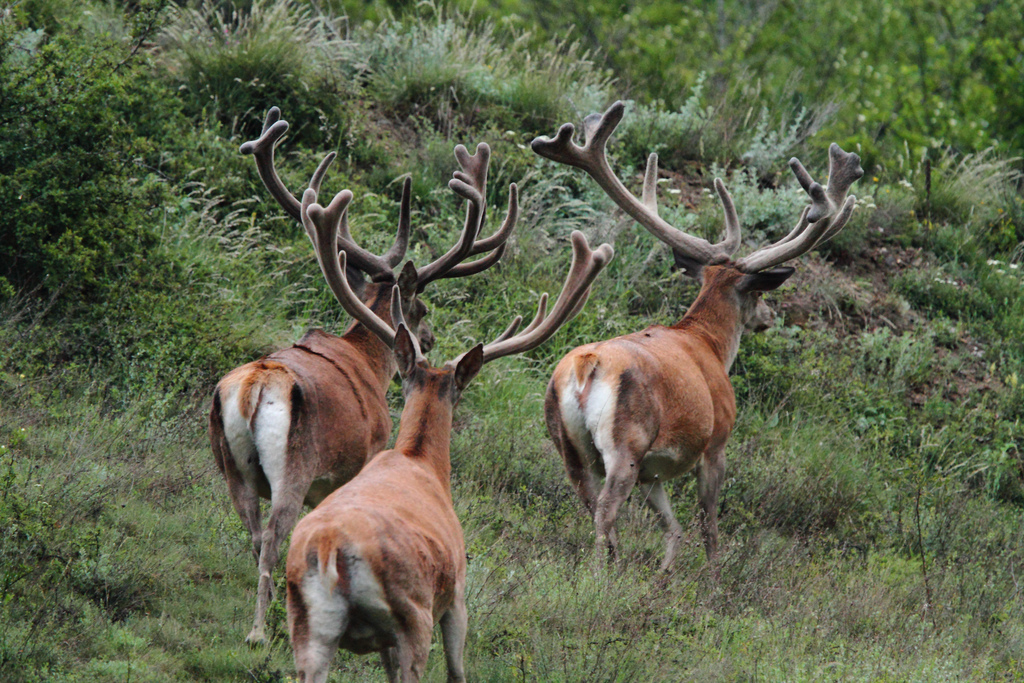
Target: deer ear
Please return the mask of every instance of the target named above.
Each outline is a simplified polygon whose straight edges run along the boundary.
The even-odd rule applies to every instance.
[[[461,392],[478,373],[482,367],[483,363],[483,345],[479,344],[465,354],[456,367],[455,372],[455,382],[457,389]]]
[[[673,249],[672,251],[676,268],[684,271],[684,274],[700,282],[702,277],[703,264]]]
[[[404,324],[400,324],[396,333],[395,340],[394,352],[398,365],[400,376],[404,379],[408,377],[416,367],[417,353],[415,343],[408,328]]]
[[[773,268],[744,276],[737,285],[737,290],[742,293],[754,291],[770,291],[775,289],[782,285],[795,271],[794,267],[787,266],[781,267]]]
[[[418,276],[417,271],[411,260],[406,262],[398,278],[397,282],[404,299],[410,299],[417,293]]]

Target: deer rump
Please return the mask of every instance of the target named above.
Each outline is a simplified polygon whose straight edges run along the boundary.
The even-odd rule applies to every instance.
[[[639,468],[638,481],[645,482],[673,477],[693,468],[716,435],[730,430],[735,412],[728,400],[713,401],[712,396],[732,397],[731,386],[723,373],[705,363],[695,344],[669,344],[662,338],[667,329],[656,325],[643,331],[607,341],[585,345],[571,352],[558,364],[550,382],[545,402],[548,431],[556,443],[569,443],[586,466],[601,477],[624,461]]]
[[[314,509],[296,528],[287,560],[288,614],[294,648],[302,657],[309,648],[325,647],[333,641],[358,655],[376,652],[396,645],[400,630],[420,611],[430,612],[434,624],[454,603],[457,582],[466,580],[465,548],[461,527],[440,481],[425,468],[408,467],[408,456],[396,451],[384,451],[366,467],[361,475],[332,494],[329,508]]]
[[[215,391],[210,420],[211,441],[221,474],[241,478],[248,487],[267,500],[284,485],[308,484],[303,503],[313,508],[335,489],[356,475],[370,457],[385,446],[392,426],[378,379],[356,359],[357,350],[314,328],[293,346],[241,367],[225,376]],[[362,459],[351,458],[356,453],[366,454]]]

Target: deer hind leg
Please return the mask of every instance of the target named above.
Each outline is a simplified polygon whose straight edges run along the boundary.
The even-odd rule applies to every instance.
[[[597,479],[591,467],[584,462],[579,451],[569,439],[564,437],[556,442],[556,446],[562,455],[567,474],[575,492],[592,518],[595,513],[597,498]]]
[[[400,671],[400,679],[402,683],[418,683],[424,674],[429,654],[433,620],[429,610],[416,610],[413,614],[409,615],[403,629],[399,630],[396,647]]]
[[[595,525],[596,533],[595,560],[599,566],[603,564],[606,551],[614,560],[618,558],[618,541],[614,526],[619,509],[628,497],[636,483],[639,469],[631,453],[619,450],[614,458],[606,458],[606,480],[595,505]]]
[[[341,634],[347,629],[349,606],[346,600],[336,588],[326,585],[314,563],[300,583],[289,579],[287,586],[287,607],[291,642],[296,670],[301,683],[326,683],[330,666],[338,647]]]
[[[266,643],[265,626],[265,614],[274,596],[273,572],[279,562],[281,545],[294,526],[300,513],[310,480],[294,470],[297,458],[292,456],[289,441],[292,417],[287,394],[269,390],[264,393],[255,421],[254,435],[262,468],[271,489],[271,509],[267,526],[263,532],[258,566],[259,578],[256,609],[252,630],[246,640],[249,644]]]
[[[380,658],[389,683],[399,683],[400,679],[400,668],[397,647],[389,647],[380,651]]]
[[[257,492],[243,481],[240,477],[228,479],[229,494],[236,511],[242,520],[250,534],[254,559],[258,565],[262,547],[262,525],[260,505],[260,500]]]
[[[671,504],[661,482],[657,481],[652,483],[641,484],[641,492],[647,505],[659,515],[659,521],[662,527],[666,532],[666,547],[665,556],[659,571],[666,572],[674,562],[683,534],[683,529],[674,515]]]
[[[274,598],[274,587],[273,572],[279,562],[281,544],[295,525],[303,504],[303,494],[297,492],[293,489],[279,496],[275,490],[272,502],[271,511],[267,527],[263,532],[262,545],[258,566],[259,576],[256,610],[252,629],[245,641],[251,644],[258,644],[267,642],[265,631],[266,612]]]
[[[699,519],[708,562],[713,563],[716,558],[718,542],[718,501],[721,485],[724,479],[725,463],[725,440],[720,444],[716,444],[709,447],[702,456],[700,463],[697,469],[698,491],[700,510]]]
[[[580,451],[570,438],[569,433],[570,429],[565,422],[558,394],[553,381],[549,385],[545,400],[545,418],[549,434],[556,448],[562,456],[564,465],[571,484],[590,516],[593,517],[595,511],[597,484],[595,476],[589,463],[585,462]],[[587,441],[593,457],[598,457],[588,434],[586,433],[581,414],[570,416],[575,419],[574,431],[576,438],[581,438]],[[578,406],[570,406],[571,410],[578,412]]]
[[[465,677],[463,665],[463,655],[468,622],[468,617],[465,602],[464,595],[457,595],[453,605],[441,618],[440,623],[448,673],[448,683],[465,683]]]
[[[210,416],[209,435],[216,462],[226,481],[233,507],[250,534],[254,558],[258,563],[262,539],[262,527],[260,501],[253,474],[249,472],[251,481],[247,481],[246,475],[239,469],[239,461],[246,463],[251,461],[256,449],[246,421],[241,415],[237,407],[237,393],[232,393],[226,402],[222,403],[220,387],[215,390]]]

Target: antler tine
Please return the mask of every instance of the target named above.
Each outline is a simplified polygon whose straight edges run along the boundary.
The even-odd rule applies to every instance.
[[[308,233],[315,236],[314,245],[319,265],[328,285],[343,309],[390,347],[394,346],[395,330],[380,318],[361,301],[351,288],[345,274],[348,255],[345,250],[338,251],[340,223],[354,195],[348,190],[340,191],[326,208],[316,203],[316,191],[307,188],[300,206],[303,224]]]
[[[469,204],[465,223],[458,242],[437,260],[418,270],[418,279],[417,290],[422,292],[427,284],[442,277],[470,254],[480,222],[479,218],[482,212],[483,202],[482,195],[476,189],[459,179],[453,178],[449,183],[449,188],[458,195],[466,199]]]
[[[713,245],[705,240],[688,234],[670,225],[658,215],[654,197],[656,182],[656,158],[649,159],[643,200],[639,200],[630,193],[610,168],[606,153],[607,140],[623,117],[625,104],[617,100],[603,115],[593,114],[584,119],[584,143],[582,147],[573,142],[574,126],[568,123],[561,126],[554,138],[543,136],[534,139],[530,146],[536,153],[552,160],[580,168],[588,173],[619,207],[659,239],[675,250],[700,263],[711,264],[728,262],[739,241],[729,229],[723,242]]]
[[[826,193],[831,203],[835,206],[842,205],[849,190],[853,183],[864,175],[864,169],[860,166],[861,158],[855,153],[848,153],[842,150],[837,143],[832,142],[829,148],[829,181]]]
[[[411,177],[406,177],[403,184],[400,206],[398,229],[395,240],[391,247],[382,258],[392,270],[404,258],[408,245],[411,226]]]
[[[589,298],[592,289],[588,287],[580,296],[577,302],[567,316],[565,321],[570,321],[576,317],[582,310]]]
[[[490,148],[488,144],[480,142],[474,154],[470,155],[466,147],[460,144],[455,147],[455,157],[463,171],[455,171],[454,175],[479,191],[482,195],[485,194],[486,182],[490,156]]]
[[[840,211],[830,223],[829,227],[821,237],[816,241],[814,247],[829,240],[841,231],[848,221],[851,216],[856,204],[856,197],[850,194],[846,199]]]
[[[339,249],[348,253],[348,259],[352,267],[368,274],[374,282],[385,279],[392,275],[393,267],[383,258],[359,246],[351,236],[349,225],[347,207],[338,217],[337,238]]]
[[[797,223],[791,231],[783,238],[774,244],[780,245],[791,241],[800,235],[810,224],[810,222],[807,217],[812,206],[808,205],[802,211]]]
[[[485,363],[498,358],[534,348],[548,339],[581,308],[580,299],[585,298],[593,281],[615,254],[610,244],[602,244],[597,250],[591,250],[583,233],[575,230],[572,234],[573,259],[563,287],[549,315],[545,315],[547,304],[547,295],[542,295],[536,315],[528,327],[518,334],[507,338],[503,335],[483,348]]]
[[[503,332],[491,342],[492,344],[500,342],[510,338],[516,333],[521,325],[523,319],[521,315],[517,315]]]
[[[537,311],[533,319],[526,328],[525,327],[521,334],[527,334],[533,330],[544,321],[547,315],[548,293],[544,292],[540,297],[538,303]]]
[[[438,275],[436,279],[464,277],[479,273],[491,267],[501,259],[507,246],[507,240],[514,230],[518,219],[518,189],[515,183],[510,184],[509,206],[503,225],[487,239],[475,241],[468,255],[473,255],[492,250],[486,257],[467,263],[461,263]]]
[[[727,250],[730,255],[736,251],[740,244],[741,240],[741,228],[737,212],[731,195],[720,178],[716,178],[714,182],[715,187],[723,207],[726,238],[719,244]]]
[[[475,255],[489,251],[504,245],[516,226],[519,214],[518,193],[518,185],[513,182],[509,187],[508,207],[505,218],[498,230],[489,237],[476,241],[471,251],[471,255]]]
[[[311,240],[316,244],[316,237],[310,230],[303,216],[303,206],[284,185],[275,169],[274,152],[276,145],[289,128],[289,124],[281,118],[280,108],[274,106],[268,111],[260,138],[240,145],[240,153],[254,155],[260,177],[270,193],[286,212],[305,227]],[[403,190],[398,231],[395,241],[390,250],[381,258],[356,245],[349,232],[347,214],[343,211],[340,217],[339,238],[348,254],[352,267],[364,271],[374,280],[384,279],[404,256],[408,243],[410,227],[409,223],[411,186],[407,178]],[[331,152],[324,157],[311,178],[308,188],[314,192],[313,204],[329,167],[336,157],[336,152]]]
[[[500,255],[495,258],[493,254],[484,259],[459,267],[460,262],[471,255],[481,253],[487,249],[474,250],[476,239],[486,214],[486,181],[491,149],[486,143],[479,143],[474,154],[470,155],[464,145],[456,145],[455,156],[462,170],[455,171],[448,188],[468,201],[464,228],[457,243],[438,259],[419,270],[418,291],[422,291],[427,284],[437,279],[460,276],[480,272],[496,262]],[[486,240],[491,243],[501,245],[513,228],[518,211],[518,202],[510,196],[511,225],[508,216],[499,231]]]
[[[657,199],[658,155],[655,153],[651,153],[648,158],[644,179],[641,201],[654,215],[658,215]]]
[[[851,216],[856,200],[854,195],[847,196],[850,185],[864,174],[858,154],[844,152],[835,142],[829,148],[830,165],[829,186],[825,188],[813,180],[799,160],[794,157],[788,162],[798,181],[811,198],[811,204],[803,209],[796,226],[786,237],[771,245],[762,248],[737,261],[736,267],[743,272],[752,273],[777,265],[803,254],[837,234],[845,225]]]
[[[281,120],[281,111],[276,105],[268,110],[260,137],[255,140],[243,143],[239,149],[240,153],[254,155],[258,172],[265,186],[278,203],[292,218],[301,223],[301,204],[284,185],[277,172],[274,161],[274,151],[277,143],[289,129],[287,121]],[[322,160],[311,179],[309,187],[318,192],[327,169],[336,157],[336,153],[331,152]]]

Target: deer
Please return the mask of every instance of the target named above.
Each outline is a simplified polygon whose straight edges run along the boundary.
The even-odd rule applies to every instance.
[[[563,124],[552,139],[544,135],[532,140],[532,149],[544,158],[583,169],[626,214],[671,248],[677,266],[702,284],[698,295],[681,320],[671,326],[653,325],[641,331],[575,348],[558,363],[546,390],[544,409],[549,434],[563,460],[570,483],[595,524],[595,561],[599,566],[618,557],[615,521],[620,507],[636,485],[666,532],[665,554],[659,571],[666,574],[675,560],[684,534],[664,489],[665,481],[695,470],[699,503],[698,520],[708,563],[717,576],[715,560],[718,548],[718,500],[725,472],[725,449],[736,420],[736,402],[729,375],[744,329],[756,331],[771,326],[774,316],[761,294],[779,288],[796,270],[782,264],[833,238],[848,222],[857,200],[847,190],[863,173],[858,155],[845,152],[835,142],[830,146],[828,187],[817,184],[795,156],[788,164],[810,200],[788,235],[737,260],[731,258],[741,244],[741,227],[733,200],[720,178],[713,182],[724,211],[724,239],[714,244],[673,227],[659,216],[656,195],[658,155],[649,155],[640,200],[614,174],[607,159],[606,143],[625,113],[621,100],[601,114],[591,114],[583,121],[584,145],[573,142],[574,125]]]
[[[259,576],[253,626],[245,641],[253,645],[267,642],[265,614],[274,597],[273,571],[279,562],[280,545],[292,529],[304,505],[314,508],[332,491],[353,478],[373,455],[385,447],[393,426],[385,394],[398,369],[390,344],[380,341],[380,332],[357,318],[340,337],[314,328],[293,345],[236,368],[223,377],[214,390],[208,430],[216,463],[227,484],[231,503],[250,534]],[[410,230],[411,180],[404,180],[395,241],[383,255],[372,254],[353,240],[348,223],[348,208],[354,196],[344,189],[321,211],[338,221],[337,247],[346,254],[344,277],[360,302],[390,326],[392,290],[398,289],[407,328],[428,351],[434,341],[420,295],[428,284],[438,279],[464,277],[487,270],[501,259],[518,217],[518,191],[515,182],[510,185],[507,214],[494,235],[476,240],[486,215],[486,179],[491,149],[481,142],[472,156],[462,144],[454,149],[460,167],[448,187],[467,204],[465,223],[457,243],[433,262],[417,270],[409,261],[396,276],[395,270],[407,250]],[[317,167],[300,203],[283,184],[275,168],[274,148],[289,127],[276,106],[268,111],[260,138],[241,145],[242,154],[253,154],[263,184],[285,212],[300,222],[315,246],[316,233],[303,204],[314,207],[320,186],[336,153],[330,152]],[[261,520],[260,498],[270,499],[270,516],[265,529]],[[478,254],[487,254],[475,261],[465,260]]]
[[[572,233],[573,260],[562,289],[548,315],[546,294],[542,294],[533,321],[519,333],[523,317],[519,316],[490,344],[479,344],[438,368],[431,366],[403,314],[404,305],[399,285],[392,287],[389,321],[362,303],[345,278],[346,250],[335,259],[339,223],[329,212],[308,201],[314,194],[308,189],[302,203],[316,229],[318,259],[327,282],[342,307],[393,351],[402,383],[404,406],[394,447],[375,455],[354,478],[329,495],[296,525],[286,558],[286,595],[288,625],[299,682],[325,683],[334,654],[339,647],[361,654],[378,651],[389,681],[418,682],[424,674],[434,625],[440,623],[449,683],[464,682],[463,653],[468,617],[465,603],[467,562],[463,532],[452,503],[450,450],[453,410],[465,388],[487,362],[538,347],[581,310],[587,300],[593,280],[614,255],[610,244],[591,250],[582,232]]]

